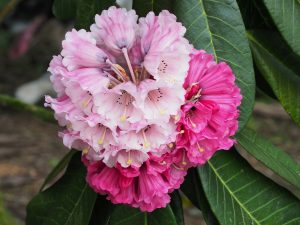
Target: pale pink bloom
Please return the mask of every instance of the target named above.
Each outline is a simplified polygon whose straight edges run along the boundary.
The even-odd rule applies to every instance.
[[[59,96],[56,100],[47,96],[46,101],[56,112],[56,116],[59,120],[61,125],[68,125],[68,131],[76,131],[84,142],[88,143],[91,147],[90,151],[101,152],[107,156],[110,146],[126,151],[141,151],[142,155],[148,152],[155,151],[161,146],[175,141],[176,131],[173,117],[177,116],[184,101],[183,79],[187,73],[189,57],[191,47],[183,36],[186,29],[176,21],[176,17],[165,10],[158,17],[151,13],[138,24],[136,12],[112,7],[96,16],[96,24],[92,25],[92,32],[82,30],[78,31],[74,29],[66,34],[66,38],[63,42],[62,56],[55,57],[50,64],[49,70],[52,74],[52,80]],[[91,121],[83,119],[92,115],[98,115],[101,121]],[[166,64],[161,65],[160,59]],[[146,160],[146,157],[138,157]],[[151,64],[148,69],[146,65]],[[155,22],[147,22],[151,20]]]
[[[168,123],[150,124],[137,131],[137,130],[128,132],[124,131],[121,131],[119,141],[120,145],[126,149],[135,149],[140,150],[144,152],[147,152],[160,147],[162,145],[167,144],[176,140],[176,127],[174,123],[170,122]]]
[[[134,123],[139,122],[144,119],[141,110],[133,105],[138,94],[136,85],[131,82],[127,82],[125,83],[121,83],[111,89],[106,89],[94,95],[94,104],[96,108],[97,113],[104,116],[108,120],[111,122],[111,127],[118,126],[123,129],[128,123]]]
[[[96,23],[91,26],[92,35],[93,35],[99,46],[106,48],[108,51],[117,52],[121,52],[122,48],[130,49],[134,43],[137,36],[137,31],[138,27],[137,22],[138,17],[134,10],[127,11],[123,8],[117,8],[113,6],[106,10],[102,11],[102,15],[96,15],[95,19]]]
[[[138,150],[122,149],[117,146],[111,146],[107,149],[101,154],[102,160],[107,166],[112,167],[116,166],[118,164],[125,168],[132,166],[136,167],[140,167],[149,157],[147,153],[147,152],[140,151]]]
[[[65,87],[63,83],[62,82],[63,77],[61,74],[65,72],[66,70],[62,63],[62,57],[60,56],[54,56],[52,62],[51,60],[49,68],[48,70],[51,74],[50,79],[53,85],[53,88],[56,92],[58,96],[64,95],[65,89]]]
[[[241,102],[240,90],[235,83],[235,77],[231,69],[226,63],[222,62],[218,64],[214,61],[212,56],[201,50],[202,51],[195,51],[191,56],[189,71],[183,87],[188,91],[185,96],[186,102],[181,108],[181,117],[177,125],[178,134],[176,143],[179,148],[184,148],[187,152],[187,156],[190,162],[194,164],[204,164],[218,150],[224,149],[225,150],[229,149],[235,142],[232,138],[238,127],[238,120],[239,112],[238,107]]]
[[[179,112],[178,105],[183,104],[185,91],[181,85],[176,85],[168,86],[161,82],[154,81],[149,79],[142,82],[139,86],[139,92],[138,101],[136,102],[143,112],[144,117],[149,121],[158,122],[169,122],[171,116],[176,116]]]
[[[74,148],[82,151],[89,171],[88,180],[91,186],[100,193],[107,194],[109,199],[115,203],[125,203],[140,208],[145,211],[151,211],[159,207],[164,207],[170,200],[168,193],[179,187],[190,164],[186,161],[186,153],[180,149],[175,155],[176,127],[176,122],[180,114],[180,108],[184,101],[185,91],[183,87],[184,79],[188,70],[191,46],[184,37],[186,29],[177,21],[175,16],[167,11],[163,11],[157,17],[151,12],[146,17],[139,20],[134,10],[127,11],[113,6],[103,12],[95,18],[96,23],[91,26],[91,31],[79,30],[74,29],[66,34],[61,55],[54,57],[50,64],[51,80],[57,93],[57,98],[47,96],[45,105],[51,107],[55,112],[55,117],[64,128],[60,135],[65,145],[69,148]]]
[[[186,30],[181,24],[176,21],[176,16],[165,10],[156,17],[152,11],[144,18],[140,18],[140,23],[142,52],[145,56],[144,63],[146,69],[158,80],[163,80],[167,83],[178,83],[180,86],[184,80],[189,64],[189,58],[185,57],[185,54],[189,54],[191,50],[191,46],[183,36]],[[180,62],[180,66],[175,62]]]
[[[96,40],[92,38],[91,33],[86,31],[82,29],[82,30],[77,31],[74,29],[66,34],[66,39],[62,43],[63,49],[61,53],[63,57],[63,65],[66,66],[69,71],[72,71],[79,68],[88,67],[97,68],[105,66],[105,61],[107,58],[105,52],[96,46]]]

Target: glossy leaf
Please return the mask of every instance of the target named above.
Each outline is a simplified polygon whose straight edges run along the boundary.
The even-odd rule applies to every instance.
[[[107,225],[108,222],[110,218],[110,215],[115,205],[110,202],[111,201],[106,200],[106,197],[101,195],[98,195],[91,217],[89,224],[90,225]]]
[[[255,78],[256,82],[256,86],[257,90],[270,97],[274,99],[275,100],[277,100],[277,98],[272,89],[268,83],[265,79],[261,74],[256,65],[254,63]]]
[[[218,225],[219,223],[213,213],[205,195],[202,186],[198,173],[197,169],[196,168],[193,168],[189,169],[188,174],[185,178],[185,180],[181,187],[182,192],[184,193],[193,204],[195,206],[202,211],[203,216],[207,225]]]
[[[182,202],[181,197],[178,191],[176,189],[171,195],[171,199],[170,206],[176,219],[177,223],[177,225],[184,225],[184,217],[183,213]]]
[[[278,98],[284,108],[297,124],[300,125],[300,78],[297,74],[299,74],[298,69],[300,63],[299,59],[297,64],[296,62],[292,65],[290,62],[297,61],[297,59],[290,56],[288,50],[287,50],[285,55],[280,48],[284,43],[280,42],[280,39],[276,35],[276,33],[254,31],[248,34],[255,62],[260,72],[268,82],[277,98]],[[286,58],[289,58],[289,62],[287,62]]]
[[[53,13],[58,19],[62,20],[66,20],[75,18],[76,14],[77,2],[79,0],[54,0],[53,7]]]
[[[276,25],[285,39],[295,52],[300,56],[300,38],[299,40],[300,34],[300,4],[299,0],[263,0]]]
[[[275,27],[271,17],[268,12],[264,4],[261,0],[237,0],[243,19],[246,29],[262,28],[269,29],[274,29]]]
[[[66,171],[66,172],[62,178],[52,186],[46,190],[36,195],[30,202],[27,207],[27,212],[26,225],[38,225],[36,224],[45,225],[88,225],[89,223],[96,197],[96,193],[91,189],[89,187],[85,180],[86,172],[85,167],[81,161],[81,155],[78,151],[72,158]]]
[[[132,208],[128,206],[124,205],[116,205],[110,216],[110,218],[106,225],[156,225],[160,224],[167,225],[177,225],[176,219],[174,214],[170,206],[168,206],[165,208],[158,209],[150,213],[144,212],[142,212],[138,209]]]
[[[249,224],[262,225],[296,225],[300,224],[300,201],[285,189],[275,183],[262,175],[255,170],[234,150],[218,152],[205,166],[198,169],[201,179],[204,191],[212,209],[219,221],[223,225]]]
[[[171,9],[172,1],[173,0],[133,0],[133,9],[135,9],[138,15],[141,16],[146,16],[149,11],[153,11],[157,14],[164,9],[168,9],[169,10]]]
[[[25,103],[15,98],[8,95],[6,95],[0,94],[0,107],[6,109],[4,110],[30,113],[32,115],[45,121],[57,124],[57,122],[54,118],[54,113],[49,110],[45,109],[45,108],[30,104]]]
[[[187,29],[187,33],[186,36],[197,49],[204,49],[210,53],[212,53],[218,62],[223,61],[229,63],[235,74],[237,79],[237,83],[241,89],[243,97],[243,101],[240,107],[241,112],[239,120],[239,129],[241,130],[247,122],[252,112],[254,102],[255,86],[255,82],[251,55],[241,15],[236,1],[220,0],[216,1],[206,0],[174,0],[174,6],[175,12],[179,20],[183,22]]]
[[[102,10],[106,9],[110,6],[114,5],[115,4],[115,0],[100,0],[102,1],[96,0],[76,0],[78,1],[77,5],[78,5],[76,12],[76,28],[81,29],[81,28],[88,29],[93,22],[94,24],[94,19],[96,14],[100,14]]]
[[[49,174],[46,178],[43,184],[40,189],[40,191],[41,191],[50,183],[65,169],[69,162],[72,157],[76,151],[74,150],[70,150],[58,163]]]
[[[268,141],[249,128],[246,128],[236,136],[238,142],[246,151],[265,165],[277,174],[296,187],[300,189],[300,165],[296,162],[288,155],[280,149],[272,145],[272,143]]]

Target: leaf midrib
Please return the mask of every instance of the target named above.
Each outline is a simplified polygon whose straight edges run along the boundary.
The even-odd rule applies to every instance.
[[[213,165],[210,160],[208,160],[208,164],[211,168],[213,172],[214,172],[216,176],[229,193],[230,195],[238,204],[245,212],[256,224],[261,225],[257,220],[251,213],[239,200],[234,194],[231,190],[230,188],[225,182],[222,178],[220,174],[218,173],[216,169]]]
[[[73,208],[73,209],[69,215],[65,223],[65,224],[69,224],[68,223],[72,217],[74,213],[77,208],[77,207],[79,204],[79,203],[85,192],[88,187],[87,183],[86,183],[83,189],[82,190],[82,191]]]
[[[199,4],[203,11],[203,13],[205,20],[205,24],[209,34],[210,38],[210,43],[212,47],[214,57],[217,63],[218,61],[218,57],[216,53],[216,51],[213,40],[213,34],[211,30],[210,29],[209,23],[208,20],[208,16],[206,12],[205,6],[204,5],[203,0],[199,0]]]

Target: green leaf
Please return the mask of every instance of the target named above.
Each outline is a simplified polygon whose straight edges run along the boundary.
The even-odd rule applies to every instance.
[[[261,28],[270,29],[276,29],[271,17],[268,12],[265,6],[261,0],[237,0],[243,19],[245,25],[247,29]]]
[[[114,206],[110,201],[106,200],[106,197],[104,196],[98,195],[93,211],[89,224],[90,225],[107,225],[110,218],[110,215],[114,207]]]
[[[20,225],[19,221],[16,220],[5,207],[3,201],[1,193],[0,194],[0,224],[3,225]]]
[[[263,94],[267,95],[269,97],[274,98],[272,99],[277,100],[277,98],[272,89],[268,83],[265,79],[261,74],[256,65],[254,63],[255,78],[256,82],[256,86],[257,90],[261,92]]]
[[[213,54],[217,62],[223,61],[228,62],[237,78],[237,83],[241,89],[243,97],[242,105],[240,106],[239,129],[241,130],[245,125],[250,117],[253,109],[255,90],[255,82],[252,61],[251,54],[246,36],[245,30],[241,15],[236,1],[220,0],[174,0],[174,6],[175,12],[179,20],[183,22],[187,29],[187,37],[196,48],[205,50]]]
[[[0,94],[0,108],[5,108],[3,109],[9,110],[16,111],[24,113],[24,112],[29,113],[45,121],[57,124],[57,122],[54,118],[53,112],[44,108],[37,106],[25,103],[13,97],[6,95]]]
[[[296,186],[300,191],[300,166],[288,155],[280,149],[272,145],[272,143],[266,140],[259,135],[254,131],[249,128],[246,128],[236,136],[239,144],[250,154],[261,162],[270,169],[290,183]]]
[[[76,14],[76,12],[77,0],[54,0],[53,7],[53,13],[58,19],[62,20],[66,20],[75,18]]]
[[[182,202],[181,197],[178,191],[176,189],[171,195],[171,200],[170,205],[172,210],[174,214],[178,225],[184,225],[184,217],[183,213]]]
[[[299,214],[300,208],[300,201],[288,191],[262,175],[256,171],[234,150],[228,151],[219,151],[213,158],[209,160],[205,166],[198,169],[201,179],[204,191],[212,209],[219,221],[223,225],[249,224],[262,225],[296,225],[300,224],[300,218]]]
[[[182,192],[184,193],[193,204],[195,206],[202,211],[203,216],[205,221],[207,225],[218,225],[219,223],[213,213],[210,206],[204,193],[198,173],[197,169],[196,168],[193,168],[189,169],[188,174],[185,178],[185,180],[182,186],[181,187]]]
[[[300,18],[300,0],[264,0],[265,5],[272,17],[277,27],[280,31],[284,38],[297,54],[300,55]]]
[[[58,163],[49,174],[46,178],[42,186],[41,185],[40,191],[41,191],[45,188],[47,184],[51,183],[65,168],[68,164],[72,157],[76,151],[74,150],[70,150]]]
[[[286,54],[283,53],[283,49],[279,46],[284,46],[284,43],[275,35],[277,34],[272,32],[258,31],[253,31],[248,33],[248,36],[253,54],[255,62],[260,72],[268,82],[272,89],[274,93],[288,113],[297,124],[300,125],[300,78],[297,74],[300,69],[299,70],[300,61],[288,52],[288,49],[286,49]],[[288,58],[290,62],[287,61]]]
[[[170,206],[168,206],[165,208],[157,209],[154,211],[150,213],[144,212],[142,212],[138,209],[132,208],[128,206],[124,205],[117,205],[112,212],[109,220],[106,225],[161,225],[177,225],[175,217]]]
[[[77,0],[78,1],[77,5],[76,16],[76,23],[75,27],[79,29],[80,28],[89,29],[90,25],[94,23],[94,19],[96,14],[100,14],[102,10],[106,9],[110,6],[114,5],[115,4],[115,0]]]
[[[133,0],[133,10],[134,8],[139,16],[144,16],[148,14],[148,12],[153,11],[157,14],[162,10],[165,9],[171,10],[172,0]]]
[[[89,222],[96,198],[96,193],[91,189],[89,187],[85,180],[86,172],[85,167],[81,161],[81,155],[78,151],[72,158],[64,176],[52,186],[46,190],[36,195],[30,202],[27,207],[27,212],[26,225],[87,225]]]

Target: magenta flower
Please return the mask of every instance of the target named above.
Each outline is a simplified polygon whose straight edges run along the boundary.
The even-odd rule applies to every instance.
[[[231,138],[238,129],[238,120],[239,112],[238,107],[241,102],[240,90],[235,84],[235,77],[230,68],[226,63],[222,62],[218,64],[213,60],[213,56],[202,50],[199,51],[195,51],[191,54],[190,67],[184,85],[186,92],[185,96],[186,102],[181,108],[181,117],[177,125],[178,134],[176,144],[178,148],[182,148],[186,150],[188,160],[195,165],[202,165],[218,150],[222,149],[227,150],[236,142]]]

